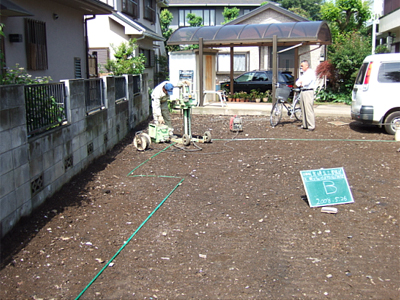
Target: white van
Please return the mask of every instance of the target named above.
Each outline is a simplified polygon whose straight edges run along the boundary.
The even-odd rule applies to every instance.
[[[367,56],[364,60],[358,74],[353,88],[352,97],[351,118],[365,123],[378,125],[384,127],[387,133],[391,134],[395,134],[396,130],[396,124],[400,130],[400,53],[390,53],[386,54],[378,54]]]

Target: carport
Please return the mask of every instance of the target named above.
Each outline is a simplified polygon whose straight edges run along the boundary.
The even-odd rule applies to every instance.
[[[319,46],[331,44],[331,34],[328,25],[325,21],[319,21],[315,22],[300,22],[261,24],[223,25],[218,26],[188,27],[179,28],[172,34],[167,43],[169,45],[199,45],[199,65],[203,67],[203,52],[204,48],[224,47],[230,47],[230,80],[233,84],[234,57],[234,47],[249,46],[272,46],[273,60],[272,58],[273,80],[273,96],[275,94],[278,70],[278,64],[277,54],[291,49],[295,50],[294,66],[295,70],[294,77],[298,75],[299,56],[303,54],[298,54],[298,47],[306,45],[317,45]],[[200,106],[203,106],[203,99],[204,85],[203,80],[199,80],[199,94]],[[203,68],[199,68],[197,75],[199,79],[203,79]],[[279,46],[288,47],[278,53],[277,48]],[[231,83],[231,92],[233,92],[233,85]]]

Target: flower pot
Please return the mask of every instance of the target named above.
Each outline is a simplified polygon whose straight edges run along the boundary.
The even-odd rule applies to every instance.
[[[255,101],[256,103],[260,103],[261,102],[261,98],[256,98]]]

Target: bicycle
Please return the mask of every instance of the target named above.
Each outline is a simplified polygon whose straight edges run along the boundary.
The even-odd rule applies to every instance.
[[[280,122],[282,115],[283,107],[285,107],[290,118],[292,120],[293,116],[297,119],[295,120],[301,120],[301,115],[300,96],[300,92],[301,92],[300,88],[294,88],[292,89],[294,93],[292,104],[287,103],[285,98],[280,96],[278,98],[276,102],[273,106],[271,112],[270,119],[270,123],[272,127],[274,127]]]

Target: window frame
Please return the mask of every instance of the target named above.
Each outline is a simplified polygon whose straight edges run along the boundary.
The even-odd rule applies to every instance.
[[[151,49],[139,48],[139,53],[142,54],[146,57],[145,68],[151,68],[155,66],[155,51]]]
[[[139,0],[121,0],[121,12],[132,17],[134,19],[138,19],[139,17]]]
[[[46,27],[46,22],[28,18],[24,18],[25,34],[25,40],[27,63],[27,70],[31,70],[35,71],[40,70],[47,70],[48,68],[47,40]]]
[[[396,71],[400,69],[400,62],[394,61],[392,62],[382,62],[379,68],[378,72],[377,81],[380,83],[390,83],[390,84],[394,83],[398,83],[400,82],[399,75],[400,71]]]
[[[192,9],[179,9],[178,12],[178,26],[181,27],[188,27],[190,26],[187,19],[187,15],[190,13],[194,13],[196,16],[200,16],[202,19],[202,25],[205,26],[215,26],[216,24],[216,10],[211,8],[203,9],[199,8],[196,8]],[[205,13],[209,14],[208,15],[208,24],[205,24]],[[199,15],[195,12],[198,12],[201,11],[201,15]]]
[[[149,21],[153,24],[156,22],[156,1],[154,0],[144,0],[143,4],[143,18]]]
[[[234,74],[240,74],[251,71],[250,70],[249,68],[250,64],[249,62],[250,52],[248,51],[244,51],[246,52],[234,52],[234,57],[237,56],[244,56],[245,63],[244,70],[234,70]],[[221,71],[220,68],[220,55],[227,55],[229,58],[230,54],[229,52],[221,52],[217,54],[216,61],[216,73],[219,75],[223,75],[230,74],[230,70],[226,70]],[[235,65],[235,57],[234,59],[234,67]]]

